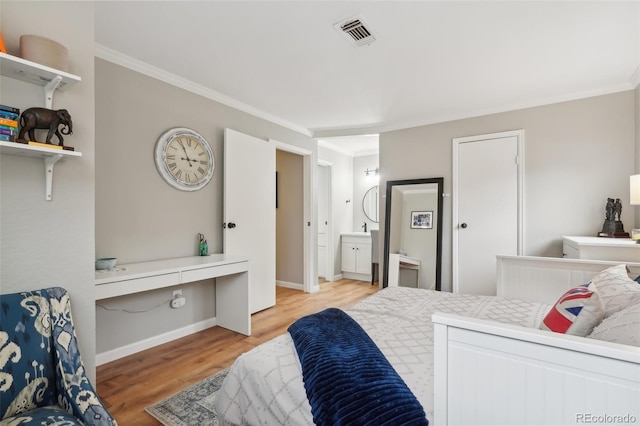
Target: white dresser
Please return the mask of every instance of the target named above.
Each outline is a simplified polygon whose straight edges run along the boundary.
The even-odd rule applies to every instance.
[[[352,233],[346,233],[341,235],[341,247],[342,251],[341,262],[341,270],[344,278],[366,281],[371,281],[371,256],[372,252],[371,243],[371,234],[362,232],[354,232]]]
[[[640,262],[640,244],[635,242],[629,238],[584,237],[582,236],[565,236],[563,239],[563,257],[575,259],[605,260],[627,262]]]

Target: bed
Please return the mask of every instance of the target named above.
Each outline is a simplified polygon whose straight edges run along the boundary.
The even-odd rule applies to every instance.
[[[620,420],[617,416],[640,419],[640,348],[538,330],[539,325],[558,297],[572,286],[587,283],[596,273],[616,263],[543,258],[502,256],[498,258],[498,297],[457,294],[401,287],[386,288],[345,310],[368,334],[423,407],[430,424],[552,424],[585,423],[594,416],[604,416],[604,423]],[[302,425],[314,423],[302,376],[302,369],[290,333],[286,333],[240,356],[233,365],[217,397],[216,410],[221,424],[281,424]],[[630,275],[640,275],[640,264],[629,264]]]

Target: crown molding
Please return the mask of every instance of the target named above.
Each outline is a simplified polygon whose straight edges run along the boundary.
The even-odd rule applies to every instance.
[[[558,97],[541,98],[536,101],[510,105],[465,113],[433,117],[428,120],[422,120],[400,123],[393,125],[384,125],[380,123],[363,124],[336,128],[323,128],[309,129],[298,125],[241,102],[228,96],[131,57],[102,45],[95,43],[95,56],[99,58],[124,67],[228,106],[313,138],[331,137],[389,132],[440,123],[541,106],[615,93],[634,89],[640,85],[640,66],[638,66],[626,84]],[[324,147],[354,157],[362,154],[340,150],[333,146],[320,144]]]
[[[633,79],[640,80],[640,71],[636,70],[629,82],[614,86],[562,96],[541,98],[534,101],[528,102],[516,103],[499,107],[483,109],[472,111],[466,113],[437,116],[430,117],[428,120],[421,120],[399,123],[391,125],[376,124],[327,129],[312,129],[315,138],[322,138],[335,137],[339,135],[380,134],[389,132],[407,130],[413,128],[442,123],[485,116],[494,114],[503,113],[525,109],[538,107],[579,100],[633,90],[638,84],[633,85]]]
[[[95,57],[105,60],[132,70],[174,86],[249,114],[305,135],[312,138],[312,132],[308,129],[285,120],[248,105],[230,97],[154,66],[97,43],[95,45]]]

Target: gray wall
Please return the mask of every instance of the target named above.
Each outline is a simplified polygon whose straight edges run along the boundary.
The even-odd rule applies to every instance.
[[[366,176],[364,170],[375,170],[379,165],[379,154],[370,155],[353,157],[353,200],[354,204],[353,225],[353,231],[363,231],[362,224],[366,222],[368,231],[372,229],[379,229],[379,223],[373,222],[366,217],[363,210],[363,199],[367,191],[372,187],[378,185],[379,181],[378,177],[373,174]],[[379,199],[382,200],[381,194]]]
[[[278,196],[279,202],[276,211],[276,281],[298,285],[302,288],[304,279],[303,236],[304,225],[303,204],[304,189],[303,184],[303,156],[284,151],[276,150],[276,170],[279,174],[278,181]]]
[[[602,225],[606,198],[610,196],[621,198],[623,205],[622,221],[629,230],[633,222],[633,212],[629,204],[629,176],[633,174],[636,139],[635,132],[636,112],[634,90],[620,93],[448,122],[384,133],[380,135],[380,163],[382,174],[380,185],[384,188],[387,180],[417,178],[444,177],[444,193],[451,193],[452,165],[452,138],[520,129],[525,130],[525,255],[561,257],[562,235],[595,235]],[[443,217],[443,290],[451,290],[451,197],[445,197]]]
[[[222,252],[223,186],[223,132],[226,127],[266,140],[270,138],[316,152],[316,143],[309,137],[179,88],[100,59],[95,60],[96,77],[96,255],[118,257],[120,264],[175,257],[196,255],[196,234],[200,232],[207,236],[210,253]],[[100,309],[96,311],[99,353],[209,319],[216,313],[213,309],[212,279],[182,287],[187,299],[187,307],[180,309],[171,309],[168,304],[173,288],[147,292],[137,297],[123,297],[102,302],[109,308],[147,311],[134,314]],[[216,169],[212,181],[202,190],[189,193],[174,189],[161,179],[154,166],[153,149],[157,139],[166,129],[179,126],[192,128],[208,139],[216,159]]]
[[[53,108],[67,108],[72,115],[74,133],[65,138],[65,144],[73,146],[84,155],[80,158],[71,158],[57,163],[54,170],[53,201],[44,200],[44,166],[42,160],[8,155],[0,155],[0,292],[8,293],[60,285],[69,291],[72,302],[72,311],[84,363],[89,377],[95,382],[94,235],[94,5],[90,2],[28,2],[0,1],[0,26],[9,54],[18,55],[20,35],[33,34],[52,39],[66,46],[69,52],[70,72],[81,77],[83,81],[63,92],[55,93]],[[34,106],[44,106],[43,89],[39,87],[9,78],[0,77],[1,102],[24,109]]]

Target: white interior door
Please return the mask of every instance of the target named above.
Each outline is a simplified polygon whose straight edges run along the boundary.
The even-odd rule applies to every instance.
[[[496,255],[521,255],[522,240],[521,221],[522,187],[522,170],[521,133],[508,132],[503,134],[489,135],[483,137],[458,139],[454,141],[457,154],[453,156],[458,165],[454,169],[454,218],[453,223],[454,249],[453,288],[454,292],[489,295],[496,295]]]
[[[223,253],[249,256],[249,274],[250,306],[253,313],[275,305],[275,269],[276,251],[275,206],[275,147],[272,143],[225,128],[224,141],[224,215]]]
[[[318,219],[317,223],[318,235],[318,276],[331,281],[328,277],[330,276],[327,266],[328,222],[329,224],[328,203],[328,166],[317,165],[318,187],[317,197],[318,213]]]

